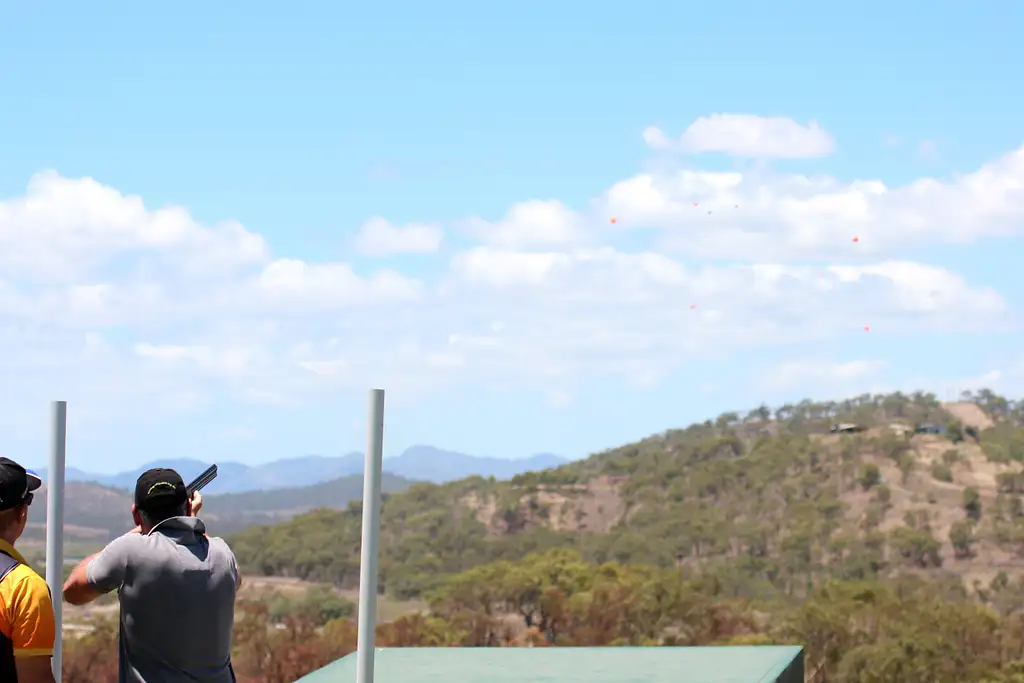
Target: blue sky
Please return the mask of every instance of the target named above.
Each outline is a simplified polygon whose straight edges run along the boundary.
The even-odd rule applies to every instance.
[[[724,2],[702,7],[663,3],[455,3],[365,5],[240,3],[149,5],[63,3],[0,9],[0,201],[19,202],[35,174],[50,170],[60,178],[6,224],[0,204],[0,248],[0,279],[22,298],[0,313],[11,390],[0,401],[0,451],[36,465],[44,460],[47,399],[68,397],[71,429],[70,465],[111,471],[169,455],[258,462],[307,453],[339,453],[362,447],[366,387],[380,382],[389,392],[387,452],[417,443],[509,458],[547,450],[574,457],[735,408],[894,387],[949,391],[983,382],[1010,393],[1022,387],[1019,326],[1020,166],[987,183],[994,197],[968,183],[963,202],[935,215],[905,196],[877,208],[878,237],[843,250],[809,236],[841,228],[821,214],[797,221],[784,199],[770,200],[772,214],[754,213],[764,196],[782,197],[797,177],[884,181],[890,190],[927,176],[949,184],[1021,147],[1021,89],[1013,87],[1024,49],[1014,31],[1024,19],[1024,6],[864,2],[843,7],[806,3]],[[139,195],[149,210],[180,205],[198,227],[234,220],[265,240],[268,259],[300,259],[308,264],[347,263],[363,278],[384,267],[425,286],[419,300],[372,293],[274,308],[238,291],[251,271],[185,268],[202,257],[194,243],[175,243],[158,269],[127,244],[131,218],[102,214],[102,193],[70,197],[59,188],[88,177],[122,197]],[[607,196],[610,187],[642,174],[669,179],[682,170],[744,176],[738,228],[784,234],[770,253],[728,238],[708,247],[672,248],[652,235],[732,228],[663,212],[656,216]],[[795,158],[722,148],[705,155],[647,148],[642,132],[654,125],[675,140],[695,121],[719,113],[816,121],[834,140],[834,151]],[[555,200],[577,215],[579,238],[495,241],[487,226],[467,227],[466,218],[499,221],[512,206],[534,199]],[[444,232],[438,251],[370,257],[352,247],[359,226],[376,215],[394,225],[427,224]],[[480,280],[499,271],[494,250],[564,255],[587,272],[538,283]],[[653,285],[614,259],[599,267],[578,256],[582,247],[659,254],[706,278]],[[772,263],[807,271],[784,299],[762,300],[721,277]],[[864,279],[819,295],[811,273],[834,267],[868,268],[884,262],[904,263],[875,274],[904,288],[890,291]],[[69,288],[102,284],[125,295],[91,318],[55,303]],[[705,295],[695,310],[725,315],[662,337],[655,322]],[[294,363],[326,362],[328,349],[340,349],[350,374],[311,385]],[[941,269],[941,306],[909,304],[926,274],[905,264]],[[474,354],[437,358],[454,335],[488,337]],[[221,372],[225,350],[243,345],[262,365]],[[137,301],[142,273],[164,286],[162,303]],[[64,258],[50,271],[26,266],[40,248],[57,249]],[[81,241],[116,222],[123,235],[94,248]],[[635,299],[601,306],[602,297],[621,294],[623,278],[639,287]],[[725,195],[692,190],[707,205],[725,211]],[[418,350],[399,362],[390,350],[416,339]],[[458,254],[491,249],[471,270]],[[221,295],[236,302],[214,313],[202,307]],[[434,354],[431,372],[420,372],[416,353]],[[624,231],[596,224],[619,211]],[[159,371],[139,358],[177,364]],[[534,226],[559,217],[526,215]],[[973,304],[983,289],[998,297]]]

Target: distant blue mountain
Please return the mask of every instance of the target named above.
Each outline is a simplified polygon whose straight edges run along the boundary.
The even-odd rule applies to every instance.
[[[410,479],[440,483],[457,480],[474,475],[499,479],[506,479],[525,472],[542,470],[559,466],[565,464],[568,460],[549,453],[537,454],[523,459],[506,459],[476,456],[438,449],[428,445],[417,445],[409,448],[400,455],[384,460],[384,469],[394,474]],[[362,473],[362,454],[356,454],[360,460],[357,472]]]
[[[361,474],[363,470],[363,453],[354,452],[336,457],[313,455],[284,459],[257,466],[251,466],[235,462],[218,462],[218,478],[203,490],[210,493],[235,493],[307,486],[354,474]],[[384,460],[384,470],[407,479],[443,483],[474,475],[507,479],[524,472],[541,470],[559,466],[569,461],[558,456],[546,453],[515,460],[474,456],[417,444],[399,455]],[[170,467],[178,471],[187,482],[207,468],[210,463],[194,459],[172,459],[147,463],[135,469],[111,475],[91,473],[75,468],[67,468],[66,481],[92,482],[123,489],[133,489],[139,474],[152,467]],[[35,468],[46,481],[47,470]]]

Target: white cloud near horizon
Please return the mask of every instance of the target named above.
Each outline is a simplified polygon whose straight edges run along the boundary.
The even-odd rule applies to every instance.
[[[818,400],[841,400],[864,394],[887,394],[899,391],[908,394],[918,391],[932,392],[942,402],[956,402],[962,400],[962,393],[987,389],[1011,398],[1024,396],[1024,354],[1006,363],[1004,367],[965,376],[904,375],[897,379],[894,364],[881,358],[847,361],[802,358],[783,361],[766,368],[757,379],[761,390],[772,392],[779,401],[804,399],[810,396]]]
[[[806,359],[797,361],[787,361],[767,370],[760,379],[761,385],[770,390],[786,390],[801,387],[825,385],[838,390],[849,389],[866,380],[874,380],[886,366],[886,362],[882,360],[857,360],[842,362],[832,362]]]
[[[949,269],[900,257],[903,248],[940,243],[964,244],[1018,232],[1024,224],[1024,153],[1022,148],[949,181],[925,178],[894,188],[876,180],[843,181],[822,176],[689,170],[641,173],[621,180],[578,209],[555,199],[528,199],[511,205],[499,219],[468,218],[456,226],[469,243],[443,247],[443,227],[424,222],[395,227],[384,216],[369,219],[351,243],[368,257],[417,252],[434,267],[415,274],[362,261],[310,260],[273,252],[266,238],[232,221],[203,226],[182,207],[154,207],[90,178],[66,178],[51,170],[32,177],[24,195],[0,201],[0,366],[12,396],[78,396],[96,412],[139,409],[149,399],[166,410],[187,410],[218,393],[239,401],[292,405],[341,388],[385,385],[416,396],[447,383],[491,380],[541,388],[556,406],[569,394],[551,393],[550,386],[572,386],[572,379],[615,375],[638,387],[652,386],[671,371],[710,356],[869,334],[889,334],[1006,329],[1017,321],[1002,294]],[[830,365],[793,373],[838,383],[865,367]],[[792,148],[808,153],[808,142],[795,141]]]

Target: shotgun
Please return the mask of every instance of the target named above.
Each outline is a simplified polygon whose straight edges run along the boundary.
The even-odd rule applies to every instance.
[[[191,482],[187,486],[188,497],[191,499],[194,493],[202,489],[217,477],[218,471],[218,466],[213,464]]]

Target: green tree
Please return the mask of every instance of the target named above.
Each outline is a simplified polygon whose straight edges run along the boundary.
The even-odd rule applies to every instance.
[[[894,528],[890,534],[890,541],[894,549],[907,565],[920,568],[939,567],[943,564],[940,553],[941,544],[934,538],[929,530],[912,528],[906,526]]]
[[[931,476],[938,481],[947,482],[953,482],[953,474],[951,468],[943,462],[935,461],[930,466]]]
[[[947,429],[946,434],[948,439],[954,444],[962,442],[964,440],[963,427],[962,423],[957,420],[952,420],[947,423]]]
[[[951,527],[949,534],[949,539],[953,547],[956,559],[963,559],[973,557],[974,553],[973,546],[976,542],[974,530],[974,526],[969,520],[957,520]]]
[[[859,481],[864,490],[869,490],[873,487],[881,482],[881,472],[878,466],[872,463],[866,463],[861,470]]]
[[[966,487],[963,493],[963,507],[969,518],[976,521],[980,519],[982,514],[982,503],[979,490],[975,487]]]

